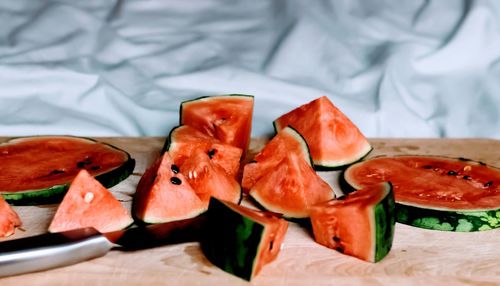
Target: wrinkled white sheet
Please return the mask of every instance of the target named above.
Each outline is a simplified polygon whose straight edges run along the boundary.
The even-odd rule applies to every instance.
[[[369,137],[479,137],[500,138],[500,1],[373,1],[359,0],[305,1],[295,0],[225,1],[219,0],[159,1],[56,1],[0,1],[0,135],[65,134],[96,136],[165,136],[178,122],[178,109],[181,101],[208,94],[241,93],[255,95],[253,137],[272,132],[272,120],[297,106],[325,94]]]

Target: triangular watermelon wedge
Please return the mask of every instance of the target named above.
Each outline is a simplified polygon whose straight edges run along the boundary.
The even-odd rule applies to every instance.
[[[280,130],[288,126],[295,128],[305,139],[308,144],[314,164],[316,170],[330,170],[337,169],[357,161],[361,159],[369,153],[372,149],[371,145],[354,123],[344,114],[325,96],[323,96],[299,107],[281,116],[273,122],[276,130]]]
[[[15,228],[21,226],[21,221],[18,215],[12,208],[5,200],[1,195],[0,197],[0,237],[6,237],[11,235],[15,233]]]
[[[86,227],[93,227],[101,232],[108,232],[123,229],[133,223],[133,219],[127,209],[114,197],[112,193],[108,190],[91,175],[86,170],[82,169],[71,183],[70,187],[59,206],[49,227],[49,232],[57,232]]]
[[[183,164],[180,168],[182,174],[187,177],[187,181],[204,203],[208,206],[210,197],[214,197],[220,200],[231,202],[236,204],[240,202],[241,198],[241,189],[240,185],[233,177],[228,175],[225,170],[216,163],[212,161],[206,153],[199,149],[197,149]]]
[[[197,195],[179,169],[174,163],[168,152],[165,152],[162,156],[155,161],[145,172],[139,181],[133,202],[132,211],[134,216],[141,221],[148,223],[160,223],[180,220],[194,217],[203,212],[207,209],[207,204],[202,201]]]
[[[254,102],[254,97],[250,95],[232,94],[227,95],[206,96],[187,101],[182,102],[180,108],[180,124],[189,125],[212,137],[219,139],[220,141],[237,147],[245,151],[248,147],[250,140]]]
[[[269,211],[282,214],[287,218],[304,218],[309,217],[309,208],[316,204],[333,199],[335,195],[332,189],[326,182],[322,180],[304,158],[294,153],[290,153],[289,156],[283,158],[281,162],[271,171],[259,179],[255,185],[250,189],[249,194],[253,198],[262,206]]]
[[[191,156],[196,149],[200,149],[210,156],[211,160],[219,165],[232,177],[236,177],[239,171],[240,163],[240,159],[242,155],[242,149],[222,142],[219,140],[198,130],[191,126],[186,125],[182,125],[172,129],[167,139],[163,150],[168,151],[174,162],[179,166],[181,166],[187,158]]]
[[[277,133],[253,159],[253,160],[244,166],[243,170],[242,183],[241,183],[243,190],[247,191],[252,188],[261,177],[270,172],[281,162],[283,158],[289,156],[290,153],[294,153],[302,156],[309,165],[312,166],[312,160],[310,156],[309,149],[305,140],[296,130],[289,126],[288,126]]]

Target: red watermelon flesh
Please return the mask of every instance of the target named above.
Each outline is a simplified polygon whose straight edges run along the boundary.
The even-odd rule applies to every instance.
[[[194,217],[203,212],[207,209],[206,204],[199,198],[177,166],[174,162],[167,151],[162,156],[155,161],[145,172],[139,181],[133,203],[133,213],[136,218],[146,223],[160,223],[190,218]]]
[[[254,100],[253,96],[245,95],[232,94],[230,95],[208,96],[186,101],[181,104],[181,124],[193,126],[195,128],[210,136],[218,139],[222,142],[239,148],[246,152],[250,141]]]
[[[167,150],[175,163],[179,166],[183,165],[184,161],[193,154],[195,150],[200,149],[210,156],[211,160],[220,166],[232,177],[236,177],[239,171],[240,163],[240,159],[242,155],[242,149],[222,142],[221,141],[203,133],[192,127],[187,125],[181,125],[172,130],[169,137],[170,142]]]
[[[308,144],[313,161],[316,169],[334,169],[342,166],[347,165],[359,160],[371,151],[371,146],[365,137],[355,125],[325,96],[323,96],[299,107],[283,115],[274,121],[275,130],[281,130],[287,126],[291,126],[304,136]]]
[[[480,163],[465,159],[458,159],[434,156],[406,156],[380,157],[370,159],[351,166],[345,172],[344,177],[349,184],[357,189],[384,181],[389,181],[393,184],[395,197],[397,202],[407,205],[426,206],[433,209],[452,210],[497,210],[500,206],[500,170]]]
[[[312,165],[308,148],[306,143],[302,136],[291,127],[286,127],[278,132],[254,158],[253,161],[245,165],[243,169],[242,184],[242,188],[246,191],[250,190],[255,183],[264,175],[268,173],[278,165],[284,157],[288,156],[291,153],[295,153],[300,156],[303,156],[306,161],[310,165]]]
[[[2,163],[0,167],[0,192],[22,192],[46,188],[71,182],[81,169],[85,169],[93,175],[97,176],[122,166],[130,160],[130,156],[125,152],[107,144],[101,143],[85,138],[66,136],[36,136],[13,139],[0,146],[0,156]],[[19,168],[20,161],[24,167]]]
[[[72,182],[68,190],[59,206],[49,227],[49,232],[58,232],[87,227],[93,227],[101,232],[109,232],[123,229],[133,223],[133,220],[127,209],[115,198],[111,192],[104,187],[91,175],[85,170],[81,170]]]
[[[316,205],[311,208],[310,217],[314,235],[316,241],[321,244],[345,254],[370,262],[376,262],[380,260],[388,254],[392,246],[395,222],[394,198],[390,183],[379,183],[356,191],[348,195],[341,200],[333,200],[321,203]]]
[[[191,156],[184,161],[180,168],[181,173],[186,177],[187,181],[202,201],[208,205],[211,196],[221,200],[235,203],[239,203],[241,196],[241,188],[238,182],[232,177],[228,175],[224,169],[212,161],[206,153],[197,148]]]
[[[22,225],[21,221],[18,215],[6,201],[0,195],[0,237],[6,237],[11,235],[15,233],[15,228]]]
[[[326,182],[322,180],[304,158],[293,153],[291,153],[280,162],[275,168],[259,179],[255,185],[250,189],[249,194],[261,205],[266,209],[273,212],[282,214],[288,218],[304,218],[309,217],[309,208],[315,204],[333,199],[335,196],[333,190]]]

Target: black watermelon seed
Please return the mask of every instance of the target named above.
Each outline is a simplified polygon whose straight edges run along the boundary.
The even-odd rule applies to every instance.
[[[172,177],[170,180],[172,184],[176,185],[180,185],[182,183],[181,179],[180,179],[177,177]]]
[[[269,250],[272,250],[273,248],[274,241],[272,239],[270,242]]]
[[[493,185],[493,181],[489,181],[483,185],[485,186],[483,187],[489,187]]]
[[[340,242],[341,241],[339,237],[335,236],[333,238],[334,243],[335,242]]]
[[[96,166],[93,166],[89,169],[94,170],[99,170],[101,167],[98,165],[94,165]]]
[[[344,253],[344,248],[339,246],[340,247],[336,247],[336,250],[341,253]]]
[[[451,176],[456,175],[459,174],[457,172],[450,170],[452,171],[448,171],[447,175],[453,175]]]
[[[424,165],[423,168],[426,169],[431,169],[434,167],[430,165]]]
[[[466,175],[464,176],[463,177],[464,180],[469,180],[471,177],[467,175]]]
[[[172,163],[171,168],[172,172],[176,174],[180,172],[179,167],[177,165],[173,164]]]
[[[85,164],[85,162],[81,161],[80,161],[76,163],[77,168],[84,168]]]
[[[212,150],[209,150],[207,154],[208,154],[209,158],[212,159],[216,152],[216,150],[214,149],[210,149]]]
[[[52,171],[48,174],[51,175],[55,175],[65,173],[65,171],[63,170],[59,170],[57,169]]]

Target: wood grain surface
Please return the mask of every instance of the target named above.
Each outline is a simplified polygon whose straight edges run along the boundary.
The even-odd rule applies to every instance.
[[[388,256],[378,263],[372,264],[350,257],[316,244],[308,231],[291,222],[281,253],[276,260],[265,267],[259,275],[250,283],[221,271],[205,259],[197,243],[185,243],[132,252],[111,251],[106,256],[72,266],[41,272],[0,279],[0,285],[166,285],[388,285],[496,285],[500,283],[500,230],[470,233],[458,233],[424,230],[397,223],[393,247]],[[500,141],[484,139],[371,139],[374,149],[369,156],[404,154],[428,154],[471,158],[500,168]],[[163,146],[164,138],[95,138],[101,141],[113,144],[129,152],[138,161],[134,173],[127,180],[110,189],[125,206],[129,207],[139,179],[146,167],[150,165]],[[46,232],[57,205],[15,206],[23,222],[23,230],[17,230],[15,235],[6,239],[13,239]],[[267,140],[252,140],[250,156],[259,150]],[[325,172],[320,175],[336,188],[335,178],[337,174],[333,172]],[[0,138],[1,143],[8,138]]]

